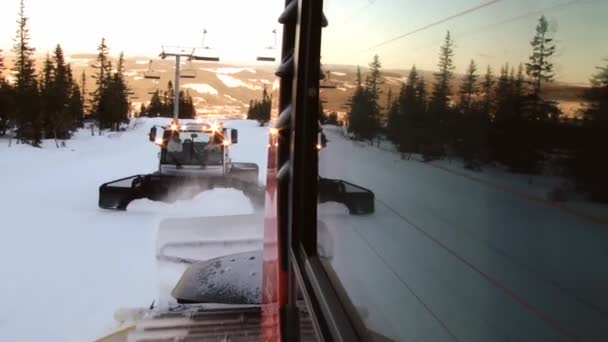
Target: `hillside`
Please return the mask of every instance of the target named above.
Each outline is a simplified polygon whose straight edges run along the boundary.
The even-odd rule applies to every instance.
[[[210,116],[216,115],[229,117],[240,118],[246,113],[250,100],[260,98],[264,85],[273,90],[275,98],[278,84],[274,71],[276,64],[253,62],[249,65],[235,65],[213,62],[181,62],[181,69],[195,74],[195,78],[180,80],[181,88],[189,92],[193,99],[198,112]],[[168,81],[174,78],[174,60],[154,59],[151,68],[161,76],[160,80],[145,79],[144,75],[150,68],[148,57],[126,57],[125,69],[128,83],[134,93],[132,101],[134,107],[137,111],[141,103],[147,103],[155,90],[166,90]],[[346,112],[348,108],[345,104],[352,94],[356,86],[357,67],[350,65],[324,65],[324,69],[330,72],[329,78],[321,83],[336,85],[336,89],[321,89],[321,98],[326,111]],[[568,115],[573,115],[580,107],[585,86],[560,83],[555,83],[546,87],[546,98],[557,101],[564,112]],[[87,74],[86,89],[89,94],[94,87],[94,79],[90,77],[94,72],[92,66],[95,62],[95,54],[74,54],[67,57],[79,82],[83,71]],[[390,88],[395,95],[397,95],[402,82],[406,81],[409,70],[399,69],[383,69],[384,81],[382,85],[381,107],[386,105],[386,96]],[[422,70],[420,74],[424,77],[430,90],[434,72]],[[453,85],[454,92],[459,87],[461,75],[457,75]],[[6,59],[9,69],[12,58],[8,55]],[[38,58],[37,66],[42,66],[42,58]],[[362,68],[363,79],[368,68]],[[112,64],[117,64],[115,58]]]

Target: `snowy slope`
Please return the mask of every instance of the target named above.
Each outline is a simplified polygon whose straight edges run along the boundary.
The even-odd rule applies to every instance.
[[[513,193],[438,167],[412,160],[401,160],[397,154],[349,141],[335,131],[327,130],[330,141],[319,157],[321,176],[345,179],[375,191],[376,211],[373,215],[344,217],[344,209],[330,204],[321,205],[320,218],[325,224],[324,233],[320,233],[324,254],[328,255],[345,288],[371,328],[398,340],[435,341],[560,341],[578,337],[584,340],[605,340],[608,336],[608,272],[604,271],[607,260],[608,231],[606,225],[546,203]]]
[[[99,185],[110,180],[136,174],[154,172],[157,168],[157,148],[146,139],[151,124],[165,124],[169,119],[138,119],[129,131],[93,136],[83,129],[67,142],[67,148],[56,149],[52,141],[45,141],[42,150],[23,145],[8,146],[8,140],[0,138],[0,272],[0,341],[90,341],[106,333],[117,325],[112,318],[115,310],[124,307],[147,307],[157,296],[156,240],[159,223],[166,217],[178,217],[244,214],[251,210],[251,203],[237,190],[220,189],[201,194],[192,201],[170,205],[143,200],[133,202],[127,212],[107,212],[97,207]],[[240,144],[232,146],[232,160],[259,163],[261,180],[265,180],[266,162],[266,128],[259,128],[254,122],[234,121],[225,125],[239,129]]]

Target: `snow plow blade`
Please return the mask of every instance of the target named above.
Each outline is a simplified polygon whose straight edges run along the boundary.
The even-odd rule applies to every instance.
[[[254,207],[263,207],[264,193],[264,188],[257,185],[257,168],[254,183],[244,179],[247,177],[252,178],[253,171],[245,170],[240,174],[231,175],[226,177],[218,176],[195,177],[153,174],[132,176],[105,183],[99,187],[99,207],[104,209],[117,210],[125,210],[133,200],[145,198],[155,201],[172,203],[178,200],[191,199],[203,191],[218,188],[233,188],[241,191],[251,200]]]
[[[238,162],[240,163],[232,163],[229,173],[230,177],[236,178],[248,183],[257,184],[259,175],[259,168],[257,164],[253,163],[244,163]]]
[[[319,203],[330,202],[336,202],[344,204],[348,209],[350,214],[355,215],[359,215],[370,214],[374,212],[374,193],[370,190],[346,181],[326,178],[319,178],[318,191],[318,199]]]

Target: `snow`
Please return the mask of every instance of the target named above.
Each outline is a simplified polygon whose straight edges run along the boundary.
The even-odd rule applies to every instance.
[[[252,68],[246,68],[226,67],[222,67],[218,68],[201,68],[201,70],[203,70],[212,72],[220,74],[234,74],[243,72],[247,72],[255,74],[256,70]]]
[[[222,74],[216,74],[216,77],[221,81],[228,87],[232,88],[239,87],[245,87],[254,90],[259,90],[263,88],[257,85],[247,83],[228,75]]]
[[[88,67],[89,65],[93,60],[94,59],[84,58],[74,58],[69,56],[65,58],[65,62],[68,63],[72,64],[72,66]]]
[[[113,330],[118,325],[112,318],[116,310],[127,307],[148,307],[159,295],[158,271],[155,257],[158,227],[166,218],[237,214],[251,212],[251,203],[241,192],[229,189],[217,189],[202,193],[191,201],[169,204],[140,200],[133,202],[126,212],[105,211],[98,208],[98,187],[105,182],[136,174],[150,173],[157,169],[157,148],[147,140],[147,134],[152,124],[167,124],[169,118],[148,119],[142,118],[133,121],[128,131],[92,136],[88,130],[79,130],[73,139],[67,141],[67,148],[55,148],[53,141],[45,141],[40,149],[21,144],[8,147],[8,139],[0,137],[0,209],[0,269],[2,273],[0,286],[0,341],[91,341]],[[225,126],[239,129],[240,143],[231,147],[231,157],[236,161],[259,163],[260,180],[265,180],[267,128],[259,128],[254,121],[228,121]],[[207,237],[221,240],[221,235]]]
[[[134,62],[136,63],[134,64],[142,65],[147,64],[145,65],[149,64],[150,61],[148,60],[138,60]]]
[[[598,222],[542,200],[529,198],[517,176],[505,177],[497,171],[476,173],[481,179],[473,178],[457,166],[444,161],[427,164],[414,160],[401,160],[398,154],[348,140],[338,133],[338,128],[327,126],[328,147],[320,153],[320,174],[325,177],[342,178],[370,189],[376,194],[376,212],[367,216],[344,216],[344,208],[332,203],[322,204],[319,209],[323,230],[319,234],[322,253],[331,264],[368,327],[396,340],[452,341],[569,340],[572,335],[584,340],[605,340],[608,335],[608,296],[605,291],[608,286],[608,273],[604,271],[608,258],[605,247],[608,243],[607,221]],[[508,184],[520,184],[514,191],[505,191]],[[502,188],[488,185],[490,181],[504,184]]]
[[[181,87],[193,89],[195,91],[201,93],[205,93],[215,95],[219,94],[218,93],[218,92],[215,88],[208,84],[204,83],[188,83],[190,84],[185,84]]]
[[[331,75],[340,76],[342,77],[347,75],[346,73],[342,72],[331,71]]]
[[[395,84],[399,84],[404,83],[408,80],[407,79],[406,77],[398,77],[386,76],[385,79],[389,82],[387,83]]]

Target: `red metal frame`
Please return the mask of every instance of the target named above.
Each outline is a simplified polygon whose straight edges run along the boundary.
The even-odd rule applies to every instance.
[[[281,340],[281,320],[280,309],[286,302],[286,273],[281,265],[280,250],[278,235],[277,198],[277,180],[276,176],[277,172],[277,142],[278,136],[269,134],[266,188],[265,209],[264,235],[263,242],[264,247],[263,254],[262,302],[262,341],[277,342]]]

